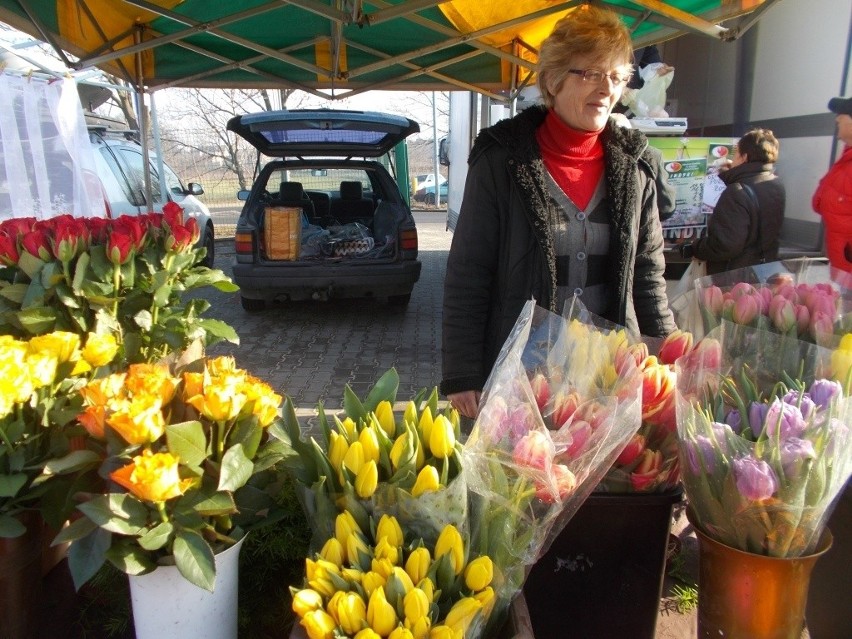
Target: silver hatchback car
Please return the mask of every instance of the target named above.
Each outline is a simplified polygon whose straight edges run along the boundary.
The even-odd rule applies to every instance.
[[[405,307],[421,272],[416,224],[400,189],[400,181],[407,189],[407,175],[396,181],[387,168],[395,169],[390,154],[407,136],[420,130],[417,123],[405,117],[383,113],[333,110],[294,110],[256,113],[231,118],[226,128],[249,141],[262,155],[271,158],[258,173],[251,189],[237,194],[245,202],[236,226],[233,279],[240,287],[242,307],[249,312],[262,309],[267,301],[368,297],[386,298],[390,305]]]

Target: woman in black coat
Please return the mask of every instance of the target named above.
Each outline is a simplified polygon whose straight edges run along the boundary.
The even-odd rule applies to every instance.
[[[655,179],[658,165],[641,132],[620,128],[608,118],[632,72],[632,48],[629,33],[614,12],[586,5],[558,23],[540,49],[538,83],[545,106],[532,108],[480,132],[471,153],[463,203],[448,259],[443,308],[441,389],[463,416],[473,418],[477,414],[480,393],[502,346],[526,301],[533,297],[539,305],[558,313],[575,294],[593,312],[645,335],[664,336],[675,329],[666,298],[662,232],[657,208]]]
[[[777,260],[786,199],[784,185],[774,172],[779,150],[779,142],[770,130],[755,129],[745,134],[738,142],[731,168],[719,174],[728,187],[722,193],[709,220],[706,235],[681,248],[682,255],[706,261],[708,275]]]

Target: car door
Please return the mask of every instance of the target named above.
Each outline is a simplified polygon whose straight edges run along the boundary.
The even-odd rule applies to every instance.
[[[138,215],[140,211],[140,193],[135,192],[124,168],[109,146],[101,143],[97,148],[95,155],[96,170],[109,208],[109,217],[116,218],[123,214],[131,215]]]

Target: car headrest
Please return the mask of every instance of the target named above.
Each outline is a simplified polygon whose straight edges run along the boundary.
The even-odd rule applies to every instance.
[[[340,195],[342,199],[350,200],[355,199],[359,200],[363,198],[362,189],[362,185],[360,181],[342,181],[340,184]]]
[[[294,201],[307,199],[307,195],[304,191],[302,183],[298,182],[281,182],[279,189],[279,199],[287,201]]]

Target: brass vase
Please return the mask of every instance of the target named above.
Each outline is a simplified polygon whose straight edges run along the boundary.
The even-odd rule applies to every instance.
[[[818,558],[831,548],[832,534],[826,529],[814,554],[793,558],[775,558],[737,550],[712,539],[694,526],[699,542],[698,625],[698,639],[800,639],[805,623],[805,611],[811,572]]]

